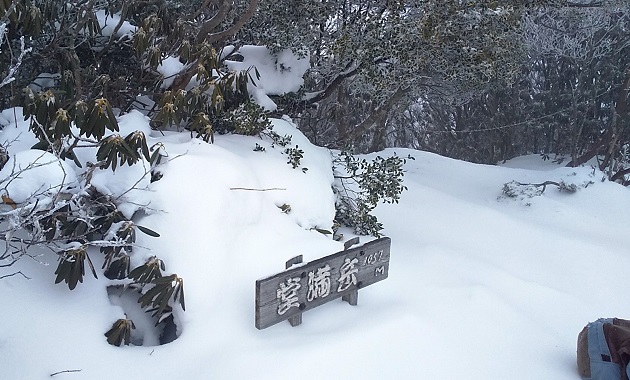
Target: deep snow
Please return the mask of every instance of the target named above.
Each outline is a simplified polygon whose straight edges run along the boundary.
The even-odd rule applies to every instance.
[[[625,301],[630,282],[627,231],[630,221],[630,192],[619,185],[601,180],[602,174],[590,167],[563,168],[532,156],[509,162],[503,167],[470,164],[419,151],[396,149],[397,155],[416,157],[406,164],[405,184],[408,188],[398,205],[380,205],[376,212],[392,242],[389,279],[359,291],[359,303],[354,308],[339,299],[304,314],[304,323],[295,329],[285,322],[260,331],[254,327],[254,281],[283,270],[285,260],[302,253],[307,261],[342,250],[344,246],[313,229],[330,229],[334,215],[330,151],[314,147],[287,121],[274,120],[276,133],[293,135],[293,142],[306,152],[300,168],[292,169],[281,149],[258,137],[218,136],[214,145],[190,138],[190,134],[153,135],[151,142],[163,141],[169,157],[161,180],[126,195],[130,205],[145,205],[137,222],[162,234],[158,239],[140,233],[133,263],[138,264],[153,254],[165,259],[167,273],[175,273],[184,278],[187,312],[176,309],[180,338],[164,346],[120,347],[109,346],[103,335],[124,312],[110,301],[105,287],[114,283],[100,274],[98,280],[89,276],[73,291],[54,283],[55,256],[46,251],[37,259],[49,266],[24,258],[13,268],[0,268],[0,276],[19,269],[31,279],[15,276],[0,280],[0,294],[3,301],[0,329],[0,377],[4,379],[43,379],[63,370],[81,370],[54,375],[60,379],[150,378],[155,379],[318,379],[322,377],[352,379],[579,379],[575,364],[576,336],[584,324],[599,317],[630,317],[630,306]],[[573,194],[561,193],[551,186],[540,196],[522,199],[501,197],[503,184],[513,180],[530,183],[552,180],[588,186]],[[140,174],[126,167],[104,175],[103,189],[118,192]],[[17,129],[6,110],[0,139],[15,139]],[[138,115],[126,116],[128,125],[147,131],[146,120]],[[287,215],[278,208],[285,203],[292,207]],[[266,148],[265,152],[253,152],[256,143]],[[90,255],[100,269],[99,253]],[[378,154],[392,155],[392,149]],[[261,191],[243,189],[283,189]]]

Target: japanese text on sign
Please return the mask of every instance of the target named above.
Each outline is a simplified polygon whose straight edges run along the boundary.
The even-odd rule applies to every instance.
[[[343,297],[364,287],[387,278],[388,274],[391,239],[387,238],[382,238],[363,245],[333,254],[267,278],[256,281],[256,327],[262,329],[318,306],[337,298]]]

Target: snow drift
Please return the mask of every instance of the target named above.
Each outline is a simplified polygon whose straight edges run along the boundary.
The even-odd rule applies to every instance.
[[[73,291],[53,283],[55,256],[43,251],[34,260],[24,258],[11,268],[0,268],[0,276],[19,270],[31,279],[15,276],[0,279],[0,294],[3,301],[0,329],[0,377],[8,379],[44,379],[55,373],[58,378],[79,379],[145,378],[160,379],[243,379],[334,378],[483,379],[578,379],[575,363],[575,340],[584,323],[602,316],[630,317],[630,307],[624,300],[630,283],[627,229],[630,224],[630,194],[626,188],[601,180],[603,174],[590,167],[563,169],[530,156],[502,167],[475,165],[413,150],[397,149],[397,155],[416,157],[406,164],[405,185],[409,188],[398,205],[380,205],[376,212],[392,242],[389,279],[360,291],[356,308],[338,300],[305,313],[303,324],[293,329],[287,322],[259,331],[254,326],[254,281],[282,270],[285,260],[302,253],[306,262],[342,249],[343,245],[314,230],[331,227],[334,213],[330,151],[312,146],[287,120],[275,120],[274,127],[279,134],[289,134],[305,153],[302,165],[310,170],[291,169],[281,151],[259,137],[218,136],[213,146],[184,134],[152,135],[151,142],[162,141],[169,156],[160,181],[141,185],[127,200],[146,211],[136,217],[141,224],[162,234],[159,239],[139,234],[134,261],[154,254],[164,259],[167,271],[184,277],[187,311],[175,310],[179,339],[163,346],[111,347],[103,335],[115,320],[124,316],[123,308],[110,302],[106,288],[116,282],[88,277]],[[580,187],[575,194],[565,194],[550,186],[539,196],[510,198],[502,196],[502,184],[514,180],[524,183],[564,180]],[[125,167],[103,180],[103,191],[110,190],[133,177],[133,169]],[[20,128],[5,119],[0,141]],[[136,129],[148,128],[144,118],[126,115]],[[281,205],[291,205],[290,213],[282,213]],[[252,150],[257,143],[265,148],[264,152]],[[387,157],[395,152],[389,150],[379,153]]]

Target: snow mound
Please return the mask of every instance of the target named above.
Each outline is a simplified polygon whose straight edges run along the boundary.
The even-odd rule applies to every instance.
[[[51,153],[38,150],[21,151],[10,157],[7,163],[0,172],[0,193],[3,197],[7,197],[12,201],[19,204],[33,198],[53,196],[61,191],[67,190],[69,186],[75,184],[77,178],[75,173],[71,167]]]
[[[247,45],[239,48],[238,53],[244,59],[240,62],[236,61],[225,61],[229,69],[237,71],[248,71],[255,82],[248,85],[249,92],[257,103],[267,110],[272,111],[278,107],[267,95],[283,95],[290,92],[297,92],[304,83],[303,75],[310,67],[310,61],[308,55],[301,57],[293,53],[289,48],[274,54],[266,47]],[[254,68],[259,72],[260,78],[256,76]],[[229,50],[228,46],[225,50]]]
[[[130,204],[150,203],[153,213],[136,215],[135,222],[160,233],[159,239],[139,233],[132,266],[155,254],[164,260],[167,274],[176,273],[184,279],[187,311],[174,308],[179,338],[165,346],[116,348],[108,345],[103,335],[117,319],[125,316],[122,305],[110,302],[106,288],[114,283],[99,275],[99,280],[89,277],[73,291],[54,283],[52,269],[37,262],[54,263],[58,258],[43,250],[37,260],[21,260],[11,268],[0,268],[0,276],[20,270],[32,280],[17,276],[0,279],[0,294],[5,305],[0,329],[1,377],[9,379],[42,379],[64,370],[77,370],[63,376],[90,379],[135,378],[170,379],[286,379],[296,374],[305,379],[320,379],[323,371],[344,379],[539,379],[572,380],[578,378],[575,362],[575,338],[585,324],[600,317],[630,317],[630,306],[625,300],[630,285],[627,228],[630,224],[630,190],[617,184],[601,180],[602,173],[589,167],[540,169],[530,161],[527,169],[470,164],[424,152],[398,148],[377,153],[382,156],[414,156],[406,163],[404,183],[408,188],[397,205],[381,204],[375,210],[393,244],[388,280],[360,290],[359,303],[355,308],[339,300],[306,312],[301,326],[293,328],[285,322],[260,331],[254,327],[255,281],[283,270],[285,261],[301,253],[307,262],[344,249],[342,245],[312,228],[329,228],[334,214],[330,152],[311,145],[289,120],[273,120],[275,132],[292,136],[291,148],[305,151],[297,169],[287,165],[287,153],[264,138],[220,134],[212,145],[182,133],[151,137],[151,143],[162,142],[167,153],[161,181],[137,184],[142,192],[125,194]],[[504,184],[514,180],[522,183],[563,182],[587,185],[570,194],[550,188],[526,202],[499,200]],[[52,161],[36,177],[48,178],[16,193],[29,194],[36,188],[62,184],[60,173],[69,169],[44,153],[43,159]],[[102,188],[119,195],[116,183],[124,179],[133,182],[145,170],[138,164],[138,173],[122,170],[96,180]],[[144,130],[144,118],[132,114],[120,119],[125,128]],[[35,153],[26,151],[15,162],[28,162]],[[101,267],[97,251],[92,256],[96,269]]]

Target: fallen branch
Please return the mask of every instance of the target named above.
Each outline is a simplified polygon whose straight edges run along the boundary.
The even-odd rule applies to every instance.
[[[521,196],[529,197],[529,198],[542,195],[548,185],[553,185],[557,187],[560,192],[573,193],[578,190],[578,186],[570,183],[569,184],[563,181],[558,182],[552,181],[547,181],[540,183],[521,183],[517,181],[510,181],[512,182],[505,183],[503,187],[503,194],[508,197],[513,198]],[[532,190],[536,188],[542,188],[538,190]]]
[[[560,183],[552,181],[545,181],[545,182],[537,184],[533,184],[529,183],[530,184],[517,182],[515,183],[521,186],[527,186],[542,187],[541,194],[546,190],[546,186],[549,185],[554,185],[558,187],[559,189],[563,186]]]
[[[52,377],[59,374],[64,373],[80,372],[83,370],[79,369],[74,369],[70,370],[65,370],[54,373],[49,376]]]

